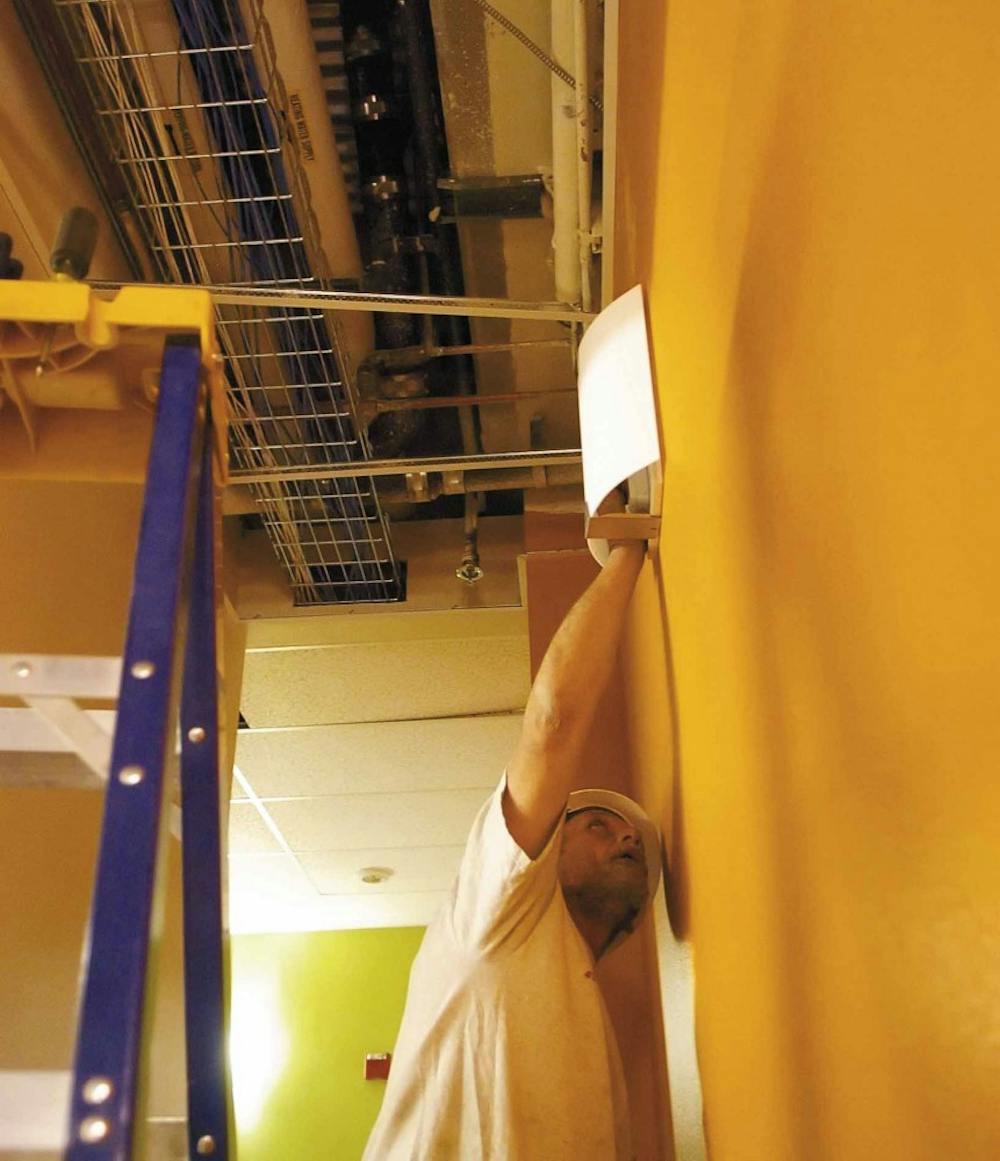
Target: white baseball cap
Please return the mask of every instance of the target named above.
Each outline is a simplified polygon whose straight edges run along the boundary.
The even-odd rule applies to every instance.
[[[647,869],[648,892],[646,906],[653,899],[661,877],[662,865],[659,830],[640,805],[625,795],[607,789],[589,788],[572,792],[569,796],[565,813],[567,818],[585,809],[602,809],[617,815],[638,831],[641,836]]]

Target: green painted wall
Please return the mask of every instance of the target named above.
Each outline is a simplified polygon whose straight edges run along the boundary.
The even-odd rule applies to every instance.
[[[357,1161],[379,1110],[385,1082],[363,1080],[364,1053],[392,1051],[402,1015],[410,966],[423,935],[423,927],[334,932],[235,936],[232,940],[233,1003],[231,1045],[240,1161]]]

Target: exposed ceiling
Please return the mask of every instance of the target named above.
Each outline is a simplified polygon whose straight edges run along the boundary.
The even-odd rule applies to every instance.
[[[271,490],[232,485],[225,494],[225,584],[234,609],[249,628],[231,813],[229,898],[233,931],[254,931],[425,923],[446,889],[474,813],[497,782],[516,739],[529,681],[528,641],[518,582],[523,488],[531,488],[532,506],[581,507],[575,473],[556,478],[537,468],[469,505],[472,479],[407,476],[381,478],[374,487],[384,514],[360,513],[376,540],[385,531],[406,574],[405,599],[393,604],[302,605],[303,588],[337,589],[342,548],[331,529],[339,521],[357,529],[358,513],[316,488],[276,505]],[[544,302],[557,297],[552,254],[553,76],[543,62],[472,0],[430,0],[450,180],[462,182],[542,174],[546,191],[531,217],[457,213],[462,278],[468,295]],[[357,178],[345,142],[351,53],[343,35],[343,4],[241,1],[240,9],[252,29],[263,14],[275,23],[276,64],[287,80],[270,94],[293,95],[314,119],[309,148],[293,148],[313,195],[320,241],[338,277],[359,277],[350,255],[355,221],[337,215],[324,190],[347,173],[344,206],[364,204],[365,155]],[[506,402],[476,408],[475,451],[486,454],[578,446],[572,329],[562,323],[497,319],[474,320],[469,337],[477,349],[470,389],[432,365],[427,388],[433,396],[464,389],[509,397]],[[44,277],[46,251],[61,209],[75,202],[104,213],[109,201],[94,191],[102,166],[84,166],[8,1],[0,7],[13,106],[24,114],[7,117],[19,148],[0,147],[1,204],[31,276]],[[13,409],[0,409],[0,445],[11,445],[11,473],[71,481],[79,491],[102,479],[137,484],[149,428],[148,399],[115,415],[43,416],[38,454],[26,451]],[[313,454],[339,459],[331,441],[312,438],[311,420],[298,404],[268,415],[236,461],[282,470]],[[152,93],[178,86],[176,20],[169,1],[133,4],[113,5],[134,20],[130,33],[167,55],[143,76]],[[44,780],[37,754],[60,755],[63,784],[95,783],[59,738],[25,722],[31,710],[14,709],[23,743],[4,760],[7,783]],[[503,11],[543,55],[552,51],[550,6],[509,0]],[[202,207],[181,222],[190,252],[211,255],[198,270],[201,279],[222,279],[214,247],[221,246]],[[110,218],[106,218],[93,274],[113,280],[129,278]],[[468,449],[468,429],[430,424],[420,455]],[[272,549],[275,524],[310,530],[292,573]],[[349,358],[363,359],[381,339],[367,314],[343,339]],[[341,170],[324,170],[317,119],[329,112]],[[194,148],[181,134],[173,175],[195,201],[187,170]],[[285,349],[281,334],[256,368],[280,378]],[[302,11],[314,44],[291,49],[290,14]],[[472,585],[455,576],[471,541],[483,577]],[[81,581],[102,567],[83,550],[74,557]],[[361,883],[364,867],[391,867],[393,874],[379,883]],[[189,103],[195,93],[188,78],[165,104]],[[174,109],[204,147],[211,134]],[[230,345],[231,365],[248,366],[247,352]],[[236,412],[256,390],[243,377]],[[591,71],[598,73],[599,46],[591,44]]]

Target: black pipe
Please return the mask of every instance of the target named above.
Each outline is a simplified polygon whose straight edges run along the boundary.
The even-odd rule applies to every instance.
[[[437,222],[434,211],[439,205],[437,181],[448,172],[448,158],[441,111],[432,26],[426,0],[397,0],[395,10],[400,42],[405,58],[409,97],[414,127],[414,154],[415,198],[421,217],[420,228],[430,233],[434,241],[434,292],[449,296],[461,296],[465,293],[456,226]],[[474,362],[469,355],[449,360],[450,386],[455,394],[470,394],[476,390]],[[468,319],[447,316],[437,321],[442,333],[442,345],[467,345],[472,341]],[[459,416],[466,453],[481,452],[482,444],[477,414],[464,412]]]

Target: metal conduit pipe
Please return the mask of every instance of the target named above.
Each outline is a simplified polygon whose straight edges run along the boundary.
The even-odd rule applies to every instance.
[[[296,465],[260,472],[252,470],[238,469],[230,471],[229,478],[234,483],[272,482],[277,480],[334,479],[395,476],[415,473],[485,471],[496,469],[574,465],[582,463],[582,452],[578,447],[543,451],[516,451],[477,456],[404,457],[391,459],[358,461],[348,464]]]
[[[443,316],[455,315],[465,318],[478,317],[527,320],[538,322],[558,321],[579,324],[591,323],[595,315],[561,303],[543,303],[493,298],[430,296],[408,293],[383,294],[361,291],[335,291],[261,287],[246,283],[219,284],[191,283],[188,288],[204,290],[216,306],[230,305],[251,308],[273,307],[281,310],[300,309],[315,311],[366,311],[378,313],[422,313]],[[104,280],[89,280],[92,289],[111,293],[136,286],[161,285],[156,283],[126,283]]]
[[[472,489],[476,493],[495,491],[526,491],[563,486],[579,486],[582,482],[582,467],[572,464],[530,468],[489,469],[476,471],[473,478],[461,470],[429,475],[419,493],[399,482],[399,477],[380,478],[376,484],[380,502],[392,504],[433,502],[444,495],[455,495],[467,493]],[[250,489],[241,484],[229,484],[224,493],[224,515],[250,514],[259,511]]]
[[[358,405],[358,414],[361,419],[369,421],[377,415],[390,412],[498,406],[516,404],[530,399],[547,398],[563,395],[576,396],[576,389],[527,390],[507,393],[493,393],[482,395],[429,396],[388,398],[361,401]]]
[[[444,495],[470,494],[470,488],[476,492],[541,490],[561,486],[579,486],[582,482],[582,469],[577,465],[557,465],[541,468],[494,469],[478,471],[472,476],[459,471],[428,477],[419,502],[432,501]],[[387,503],[414,502],[413,492],[394,480],[379,480],[378,485],[379,499]]]
[[[566,338],[550,338],[538,340],[514,340],[506,342],[472,343],[459,346],[448,346],[430,345],[374,351],[366,361],[383,373],[395,370],[408,370],[432,359],[477,354],[515,351],[532,348],[569,346]]]

